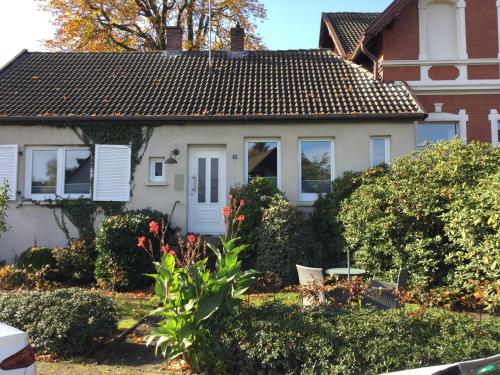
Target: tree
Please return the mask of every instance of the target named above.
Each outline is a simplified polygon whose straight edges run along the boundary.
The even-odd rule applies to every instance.
[[[149,51],[166,49],[166,26],[180,26],[184,31],[184,48],[190,50],[203,50],[207,48],[208,24],[208,0],[38,0],[42,9],[52,14],[56,30],[54,38],[45,42],[48,48],[76,51]],[[230,29],[238,22],[246,31],[246,47],[250,49],[263,49],[261,37],[256,33],[256,21],[266,18],[266,10],[259,0],[212,0],[212,15],[213,49],[227,48],[230,43]]]

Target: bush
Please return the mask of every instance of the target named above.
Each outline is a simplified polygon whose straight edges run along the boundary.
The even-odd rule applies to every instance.
[[[255,267],[255,261],[258,249],[259,238],[257,229],[261,226],[263,210],[269,207],[272,197],[278,194],[283,195],[276,187],[273,181],[259,177],[250,181],[247,185],[239,186],[235,186],[231,188],[231,194],[236,201],[245,200],[245,205],[241,208],[241,212],[245,217],[245,221],[240,225],[239,235],[241,242],[249,245],[249,249],[242,254],[243,268],[248,269]]]
[[[117,329],[117,311],[112,299],[93,292],[87,292],[75,288],[44,292],[5,293],[0,295],[0,321],[25,331],[29,334],[31,343],[39,354],[54,354],[62,356],[84,355],[96,349],[103,343],[113,337]]]
[[[342,224],[338,218],[342,201],[351,195],[358,186],[361,173],[357,172],[346,172],[341,176],[333,181],[331,192],[325,195],[320,195],[314,205],[314,210],[311,219],[311,223],[314,235],[315,243],[315,265],[324,268],[329,268],[338,265],[347,261],[345,249],[346,245],[343,235],[343,228]]]
[[[225,353],[223,362],[208,364],[219,373],[340,374],[377,374],[415,367],[420,367],[479,358],[495,354],[500,350],[500,321],[495,318],[478,319],[440,310],[429,310],[421,314],[410,314],[401,309],[395,309],[378,311],[370,309],[350,308],[344,310],[314,309],[305,310],[298,306],[287,306],[280,304],[267,304],[260,307],[245,308],[242,313],[221,324],[219,331],[215,332],[213,350]]]
[[[486,289],[486,303],[492,311],[497,308],[500,303],[500,210],[500,171],[480,180],[477,186],[464,190],[450,206],[450,210],[443,218],[446,223],[445,232],[448,237],[458,247],[456,251],[450,253],[446,261],[454,270],[452,282],[452,287],[465,291],[471,294],[479,287]]]
[[[464,145],[460,139],[449,142],[443,142],[394,161],[388,173],[372,176],[365,176],[359,188],[343,203],[340,216],[345,228],[344,235],[348,244],[354,251],[354,258],[359,266],[378,276],[395,278],[398,270],[402,266],[409,269],[413,281],[428,288],[454,284],[457,276],[461,278],[456,260],[464,251],[464,246],[460,242],[458,232],[447,229],[451,221],[450,211],[461,212],[462,198],[481,181],[494,173],[498,172],[500,156],[500,148],[494,148],[490,145],[475,143]],[[479,261],[473,267],[476,273],[486,274]],[[467,216],[467,208],[462,213]]]
[[[95,250],[95,242],[87,240],[74,240],[69,243],[67,248],[54,248],[52,252],[56,265],[56,270],[55,270],[57,277],[60,281],[81,285],[90,283],[94,281],[94,267],[96,255]]]
[[[95,266],[95,277],[100,286],[116,290],[132,290],[146,287],[151,284],[150,279],[143,274],[154,272],[154,268],[149,257],[144,250],[137,246],[138,237],[147,234],[154,244],[155,258],[159,259],[159,243],[149,232],[149,224],[152,220],[159,222],[167,222],[167,215],[149,210],[135,211],[121,215],[104,218],[96,234],[96,244],[97,258]]]
[[[0,233],[5,232],[7,228],[6,219],[6,214],[8,197],[8,193],[7,189],[5,185],[0,185]]]
[[[46,266],[47,266],[52,270],[55,266],[55,260],[52,253],[51,249],[47,247],[34,246],[29,248],[20,255],[15,261],[17,267],[29,270],[39,270]]]
[[[289,202],[280,196],[275,196],[270,203],[269,208],[265,209],[263,214],[262,223],[259,229],[259,239],[258,250],[256,260],[256,269],[261,272],[270,272],[279,276],[284,285],[297,284],[298,278],[296,264],[308,265],[312,247],[311,245],[312,241],[308,228],[309,228],[306,216],[297,206]]]

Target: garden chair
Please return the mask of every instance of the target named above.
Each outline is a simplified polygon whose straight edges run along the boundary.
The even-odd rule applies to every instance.
[[[317,281],[322,282],[323,278],[323,268],[312,268],[299,265],[296,265],[300,285],[308,285],[312,281]],[[315,301],[310,298],[302,296],[302,300],[303,306],[309,306],[314,305]],[[325,301],[325,297],[322,292],[319,296],[319,302],[322,303]]]
[[[371,302],[380,307],[387,308],[399,307],[399,303],[393,293],[394,290],[398,290],[402,288],[406,287],[409,274],[408,270],[404,269],[401,269],[398,274],[398,277],[396,283],[392,282],[373,280],[369,284],[372,291],[368,297],[369,303]]]

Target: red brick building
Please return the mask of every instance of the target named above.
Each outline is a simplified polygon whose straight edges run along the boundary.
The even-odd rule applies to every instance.
[[[417,143],[447,139],[457,136],[469,141],[491,142],[497,146],[500,141],[500,0],[396,0],[382,13],[323,13],[320,36],[320,47],[333,49],[337,53],[373,71],[378,78],[389,81],[404,81],[411,87],[429,115],[428,120],[416,124]]]

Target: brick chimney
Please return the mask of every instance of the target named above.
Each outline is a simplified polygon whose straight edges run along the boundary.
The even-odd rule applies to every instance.
[[[238,51],[244,51],[245,32],[243,28],[241,28],[239,22],[233,29],[232,27],[230,31],[231,39],[231,51],[237,52]]]
[[[166,50],[169,51],[182,51],[182,28],[176,26],[166,27],[166,35],[167,41]]]

